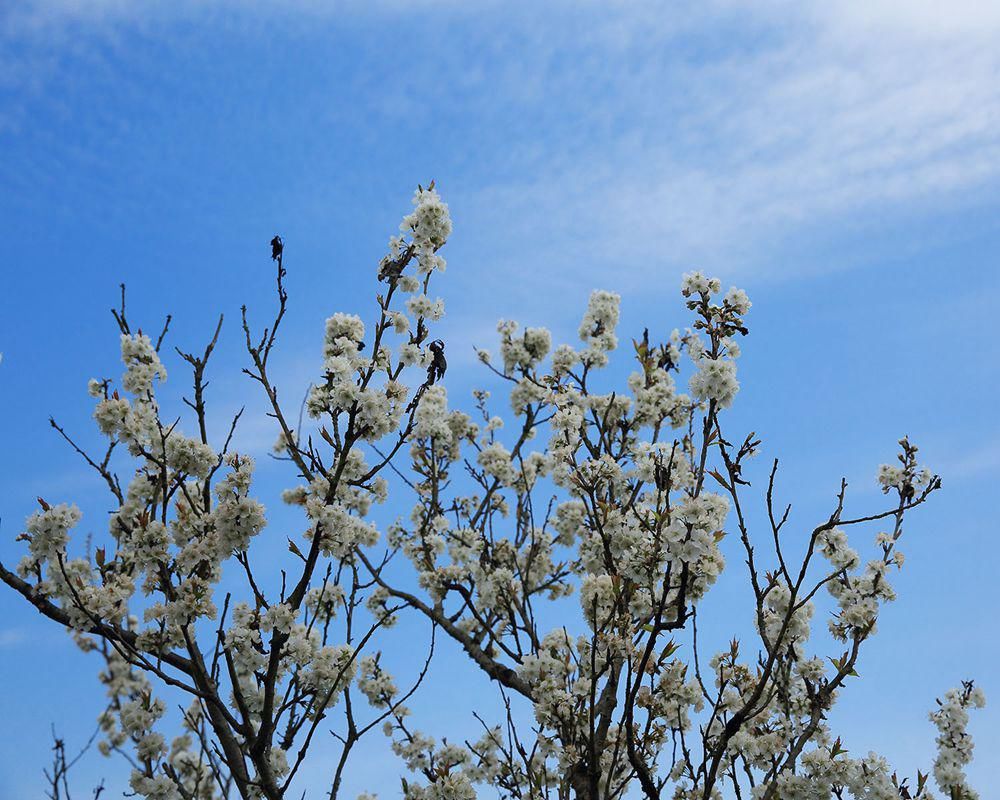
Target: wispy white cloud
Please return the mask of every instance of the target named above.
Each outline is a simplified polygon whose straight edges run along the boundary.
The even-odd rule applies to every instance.
[[[628,264],[628,280],[639,282],[666,266],[695,263],[759,270],[786,240],[827,228],[963,208],[997,187],[1000,171],[1000,12],[994,4],[960,0],[946,5],[925,0],[885,0],[807,4],[773,1],[749,5],[726,0],[666,9],[659,3],[500,5],[430,1],[419,4],[437,32],[433,47],[390,74],[365,67],[357,90],[364,104],[342,112],[392,122],[455,108],[473,143],[480,134],[505,155],[492,175],[457,189],[466,219],[497,267],[534,269],[543,262],[589,263],[602,272],[614,264]],[[233,27],[252,15],[272,15],[288,23],[368,17],[394,31],[403,10],[397,2],[359,3],[223,4],[210,13],[196,3],[150,4],[63,0],[25,5],[7,17],[7,37],[73,46],[73,26],[110,30],[176,16],[210,16],[213,23]],[[460,156],[475,160],[474,144],[462,143]],[[550,131],[546,114],[553,108],[562,115]],[[35,63],[30,80],[43,81],[44,68]],[[531,242],[532,260],[523,262],[523,242]]]
[[[943,483],[948,484],[953,482],[976,481],[988,478],[995,479],[1000,476],[1000,438],[988,439],[973,443],[963,450],[953,449],[944,451],[944,459],[934,464],[934,468],[942,477]]]
[[[782,240],[826,225],[857,224],[871,218],[942,212],[975,201],[975,194],[996,187],[1000,169],[1000,52],[994,45],[1000,24],[997,13],[972,4],[961,5],[942,25],[931,5],[888,3],[863,4],[867,12],[850,12],[861,4],[823,4],[810,11],[799,5],[771,5],[755,12],[719,7],[703,24],[675,35],[664,29],[661,47],[655,44],[648,20],[637,16],[631,46],[620,29],[592,69],[594,78],[611,83],[590,115],[592,124],[603,117],[620,123],[599,136],[560,147],[528,181],[503,182],[482,192],[480,214],[502,215],[513,241],[550,241],[559,252],[545,255],[628,265],[632,280],[647,280],[651,274],[633,266],[663,267],[666,258],[683,262],[731,262],[756,269]],[[676,57],[685,37],[709,36],[714,25],[739,25],[744,19],[757,42],[747,49],[708,46],[694,59]],[[631,55],[618,64],[609,56],[632,46]]]
[[[25,631],[19,628],[9,628],[5,629],[0,629],[0,650],[11,649],[15,648],[27,639]]]

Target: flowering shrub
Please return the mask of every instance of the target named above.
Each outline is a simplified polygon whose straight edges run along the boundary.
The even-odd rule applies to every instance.
[[[204,376],[220,330],[201,354],[178,352],[192,370],[194,436],[158,401],[157,388],[167,377],[158,340],[131,328],[124,305],[117,311],[124,375],[90,381],[95,423],[107,442],[103,457],[90,457],[53,421],[53,425],[101,477],[115,501],[105,545],[71,556],[71,532],[82,516],[76,506],[43,502],[22,533],[28,551],[14,572],[0,566],[0,577],[48,618],[69,628],[82,648],[101,654],[108,706],[101,719],[103,753],[128,752],[134,792],[151,800],[287,797],[322,720],[342,714],[341,751],[328,793],[336,798],[351,751],[362,736],[380,727],[411,776],[401,782],[407,799],[447,800],[497,793],[504,797],[613,799],[630,792],[649,798],[931,798],[927,774],[905,781],[878,754],[852,757],[826,721],[886,603],[895,599],[889,576],[904,565],[899,547],[905,516],[940,488],[940,479],[918,463],[916,447],[903,438],[897,464],[878,469],[885,506],[862,514],[848,513],[845,481],[830,512],[806,537],[803,553],[790,553],[784,534],[789,515],[775,506],[776,460],[762,498],[769,529],[752,535],[745,515],[750,489],[743,470],[762,442],[725,433],[722,414],[738,397],[737,365],[751,304],[745,292],[693,271],[681,283],[692,325],[657,342],[647,331],[632,342],[636,364],[624,387],[610,391],[600,373],[618,346],[619,296],[594,291],[579,328],[579,344],[554,346],[549,330],[500,321],[500,360],[481,350],[478,357],[509,390],[507,422],[492,410],[490,393],[478,390],[470,412],[451,409],[445,385],[445,343],[430,336],[445,304],[428,293],[451,229],[450,213],[432,185],[419,191],[379,267],[375,325],[340,312],[327,319],[318,374],[304,405],[310,421],[292,424],[268,369],[288,300],[280,237],[271,241],[277,268],[277,315],[259,338],[242,312],[249,376],[263,391],[277,429],[276,456],[288,462],[299,481],[281,497],[305,516],[304,531],[288,541],[290,563],[278,592],[261,585],[252,565],[254,542],[267,525],[264,507],[253,493],[254,459],[230,449],[239,414],[222,443],[209,442]],[[534,727],[498,720],[476,742],[440,743],[411,725],[407,704],[433,659],[402,687],[386,668],[376,645],[405,610],[425,617],[513,700],[531,706]],[[697,633],[699,603],[726,567],[723,543],[744,562],[757,641],[700,654]],[[950,800],[976,798],[962,771],[972,757],[967,711],[984,703],[981,690],[966,682],[946,695],[930,719],[938,730],[934,780]],[[819,593],[829,594],[834,610],[826,621],[838,651],[825,656],[809,641]],[[368,514],[389,497],[391,471],[410,510],[381,533]],[[546,629],[546,604],[579,603],[577,620]],[[186,694],[188,707],[177,721],[167,715],[165,692]],[[867,558],[851,531],[879,527]],[[413,566],[409,580],[385,566],[398,553]],[[223,571],[238,577],[242,592],[220,590]],[[128,464],[131,480],[121,483],[117,464]]]

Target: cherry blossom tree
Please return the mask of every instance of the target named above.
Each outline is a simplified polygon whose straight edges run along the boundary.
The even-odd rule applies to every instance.
[[[636,366],[622,387],[603,371],[618,346],[619,297],[605,290],[592,293],[575,345],[553,346],[550,331],[501,321],[498,358],[479,350],[479,359],[505,391],[506,423],[485,389],[466,412],[451,408],[445,386],[447,343],[431,335],[445,305],[429,294],[431,280],[446,267],[440,251],[452,231],[449,211],[432,184],[419,191],[379,267],[374,326],[343,312],[328,318],[316,375],[299,418],[289,412],[269,370],[288,305],[281,237],[272,240],[277,296],[276,317],[260,332],[242,310],[248,377],[263,392],[278,439],[274,455],[288,465],[290,483],[281,500],[303,512],[303,531],[289,542],[279,590],[262,580],[252,546],[268,522],[253,489],[254,459],[232,448],[240,411],[222,441],[210,441],[205,377],[223,322],[202,352],[175,351],[192,374],[187,409],[167,411],[158,398],[170,317],[155,340],[131,324],[123,297],[116,314],[124,372],[119,381],[95,377],[88,386],[104,448],[94,455],[53,420],[53,427],[101,479],[116,507],[101,543],[70,541],[82,515],[75,505],[43,501],[25,525],[26,554],[14,571],[0,565],[0,579],[101,659],[107,708],[100,718],[100,749],[130,761],[132,790],[150,800],[287,797],[320,727],[334,724],[339,747],[324,794],[334,800],[357,741],[374,730],[391,738],[407,799],[510,798],[775,798],[932,798],[930,773],[902,779],[877,753],[855,758],[827,723],[828,714],[851,679],[884,604],[896,598],[889,578],[904,562],[899,546],[906,517],[940,488],[941,480],[918,462],[918,448],[903,438],[896,463],[878,468],[882,507],[853,510],[845,481],[835,491],[829,514],[792,538],[775,459],[762,489],[750,485],[744,467],[763,447],[754,434],[729,432],[724,414],[738,396],[737,364],[751,304],[745,292],[693,271],[681,281],[691,326],[658,340],[647,331],[631,340]],[[434,637],[450,639],[499,690],[507,718],[485,721],[478,741],[440,742],[418,728],[406,704],[434,663]],[[930,717],[938,732],[933,781],[950,800],[976,799],[963,773],[972,756],[967,712],[984,704],[981,689],[966,681],[946,694]],[[754,637],[710,654],[698,640],[700,603],[727,566],[725,553],[749,584]],[[427,619],[432,632],[426,656],[401,686],[382,662],[379,647],[402,612]],[[833,610],[826,621],[834,652],[809,640],[818,602],[824,597]],[[390,487],[400,516],[382,532],[369,518],[373,504],[389,503]],[[766,528],[751,530],[750,507],[766,510]],[[167,698],[186,697],[180,714],[168,714]]]

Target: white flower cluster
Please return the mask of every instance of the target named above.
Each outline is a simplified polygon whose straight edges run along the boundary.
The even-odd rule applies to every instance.
[[[580,359],[586,364],[597,367],[605,366],[608,361],[608,353],[616,349],[618,341],[615,331],[619,320],[620,295],[602,290],[595,290],[590,296],[587,310],[579,326],[579,337],[586,347]]]
[[[959,689],[950,689],[945,695],[938,708],[930,714],[930,719],[938,729],[936,741],[938,753],[934,763],[934,775],[939,787],[947,796],[961,800],[978,800],[979,796],[968,784],[964,769],[972,759],[973,741],[967,730],[970,708],[982,709],[985,705],[985,696],[981,688],[969,682]]]
[[[327,414],[336,419],[341,413],[353,414],[355,427],[366,441],[376,441],[398,428],[407,396],[407,388],[391,377],[378,384],[369,380],[376,371],[389,373],[391,356],[388,346],[382,345],[368,357],[363,354],[365,329],[360,319],[356,316],[337,313],[327,320],[324,353],[325,382],[312,388],[306,406],[311,416],[317,418]]]
[[[23,558],[19,571],[25,577],[48,561],[55,561],[65,556],[70,530],[81,520],[81,511],[74,505],[61,504],[33,513],[26,522],[26,535],[30,555]]]
[[[451,439],[451,428],[448,410],[447,390],[441,385],[429,386],[423,394],[416,410],[415,419],[415,432],[418,437],[429,439],[437,439],[448,444]]]
[[[912,475],[908,475],[905,467],[898,467],[883,463],[879,468],[877,476],[878,483],[883,492],[887,492],[893,489],[904,490],[908,486],[921,490],[929,486],[934,477],[933,473],[928,468],[923,468]]]
[[[218,503],[212,514],[216,534],[218,538],[217,554],[220,559],[247,549],[252,538],[261,532],[266,523],[264,506],[249,495],[255,460],[248,456],[231,453],[226,456],[225,463],[232,469],[215,487]]]
[[[517,336],[518,326],[517,322],[500,320],[498,331],[501,335],[501,353],[503,358],[505,373],[510,374],[516,371],[526,373],[536,368],[550,352],[552,345],[551,333],[544,327],[527,327],[521,336]]]
[[[132,455],[162,454],[165,444],[157,421],[157,409],[154,393],[154,380],[166,381],[167,373],[149,337],[141,333],[121,335],[121,355],[125,368],[122,378],[122,388],[134,396],[133,402],[119,395],[117,389],[108,397],[106,382],[91,381],[88,385],[89,394],[100,399],[94,410],[94,417],[102,433],[125,444]],[[179,456],[184,456],[181,449],[176,451]]]
[[[793,596],[790,588],[786,583],[778,582],[767,592],[762,617],[763,625],[760,629],[760,633],[769,646],[774,647],[780,640],[784,647],[792,649],[798,658],[803,657],[803,647],[810,635],[810,621],[815,609],[811,602],[797,603],[792,608]]]
[[[438,321],[443,318],[445,312],[445,308],[443,300],[439,298],[432,300],[425,294],[420,294],[411,296],[406,302],[407,310],[412,314],[417,317],[428,319],[432,321]]]
[[[413,198],[414,211],[404,218],[399,228],[403,234],[411,236],[418,264],[418,272],[424,275],[436,270],[442,272],[445,268],[445,260],[436,253],[446,242],[452,231],[452,224],[448,207],[442,200],[432,183],[431,187],[418,189]]]
[[[503,485],[509,486],[514,482],[516,474],[509,449],[500,442],[493,442],[480,450],[477,458],[477,462],[487,476],[497,479]]]
[[[703,355],[698,362],[699,369],[692,377],[690,381],[690,388],[693,395],[698,399],[715,401],[720,408],[727,408],[731,406],[739,389],[739,383],[736,377],[736,366],[734,361],[728,359],[708,358]]]
[[[708,279],[698,272],[684,274],[681,293],[686,297],[698,297],[688,301],[689,308],[696,311],[701,318],[695,325],[696,331],[689,331],[684,341],[697,370],[690,380],[690,389],[695,398],[716,403],[719,408],[727,408],[731,406],[739,389],[735,360],[740,354],[740,348],[733,337],[735,333],[746,334],[742,319],[752,306],[745,292],[733,286],[719,304],[713,303],[713,297],[721,291],[721,285],[717,278]],[[696,330],[705,330],[709,337],[708,346]]]
[[[873,752],[857,759],[846,756],[844,752],[827,745],[802,754],[801,769],[795,772],[788,770],[780,772],[771,784],[763,784],[754,788],[751,796],[756,800],[769,796],[789,800],[808,800],[837,797],[833,792],[834,788],[840,791],[840,796],[869,800],[898,800],[902,796],[886,759]],[[921,800],[929,795],[920,794]]]
[[[688,272],[682,275],[681,291],[684,296],[699,295],[707,296],[721,292],[721,283],[718,278],[708,278],[698,271]]]
[[[685,394],[677,394],[674,379],[666,369],[658,368],[651,364],[645,364],[642,372],[636,371],[629,376],[628,385],[633,394],[635,407],[635,420],[638,425],[655,428],[667,420],[674,429],[686,424],[692,400]]]
[[[354,515],[344,503],[337,501],[326,503],[317,497],[307,501],[306,507],[310,518],[314,521],[314,525],[306,535],[308,539],[319,537],[321,542],[321,551],[324,555],[342,559],[348,557],[356,546],[373,546],[378,540],[378,531],[373,525]]]
[[[667,722],[671,728],[680,731],[688,731],[691,726],[690,712],[700,712],[704,706],[704,700],[700,685],[695,679],[688,679],[688,665],[678,659],[673,659],[664,665],[656,682],[652,687],[645,685],[640,688],[636,698],[636,705],[640,708],[647,709],[651,715]]]
[[[166,380],[167,374],[149,337],[140,332],[136,334],[121,334],[121,355],[126,368],[122,381],[123,388],[137,397],[143,397],[152,392],[154,379]]]
[[[577,665],[589,666],[576,652],[580,647],[589,648],[589,643],[582,637],[574,644],[566,630],[561,627],[550,632],[543,638],[537,651],[524,657],[517,673],[532,686],[535,699],[534,708],[535,716],[539,724],[548,727],[557,727],[561,725],[575,726],[584,724],[579,713],[584,706],[591,687],[591,679],[577,672]]]
[[[613,575],[586,575],[582,580],[580,588],[580,604],[584,615],[591,627],[596,630],[604,627],[609,624],[618,604],[620,593],[616,588],[616,581]]]
[[[391,675],[382,666],[378,657],[367,655],[359,659],[357,685],[374,708],[385,708],[392,705],[398,693],[398,689]]]

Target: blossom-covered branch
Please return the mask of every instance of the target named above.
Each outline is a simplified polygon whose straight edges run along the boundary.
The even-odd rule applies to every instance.
[[[0,566],[0,578],[103,659],[108,706],[101,718],[103,752],[128,758],[135,793],[154,799],[287,798],[321,726],[337,714],[339,751],[323,794],[334,800],[359,737],[381,726],[411,777],[401,782],[409,800],[473,798],[481,788],[510,798],[609,800],[640,793],[647,799],[931,798],[928,774],[904,781],[876,753],[855,759],[828,725],[829,711],[852,678],[885,604],[896,598],[889,576],[903,565],[904,522],[942,486],[907,438],[900,440],[898,460],[877,472],[885,502],[856,510],[845,481],[834,494],[829,514],[804,526],[781,504],[778,460],[773,460],[763,492],[751,487],[749,462],[766,446],[751,432],[732,433],[725,417],[741,389],[736,372],[752,303],[744,292],[694,271],[682,279],[689,326],[659,337],[647,329],[631,341],[636,366],[621,386],[604,370],[619,345],[619,296],[605,290],[592,293],[573,344],[554,345],[548,329],[499,322],[500,357],[478,351],[493,381],[504,387],[505,414],[487,390],[476,390],[471,409],[453,409],[446,388],[446,342],[431,334],[445,307],[429,288],[446,264],[440,252],[451,232],[450,212],[432,185],[420,189],[372,279],[380,281],[372,323],[339,311],[325,322],[321,362],[301,414],[290,414],[273,376],[281,326],[289,308],[283,241],[272,239],[278,309],[260,332],[242,309],[247,377],[262,390],[277,439],[273,453],[291,472],[282,500],[301,511],[303,524],[278,570],[254,567],[266,510],[253,491],[254,459],[231,448],[243,411],[224,416],[226,436],[213,444],[206,391],[208,366],[224,324],[201,351],[175,351],[193,373],[186,414],[166,413],[156,392],[168,373],[159,355],[170,319],[155,343],[116,309],[124,375],[90,381],[95,421],[106,441],[94,457],[53,420],[55,430],[97,473],[115,502],[105,542],[74,555],[71,533],[82,517],[74,504],[41,502],[22,535],[28,551],[15,572]],[[500,691],[507,718],[487,722],[478,741],[438,741],[413,721],[406,703],[432,668],[437,637],[449,638]],[[981,690],[966,682],[947,694],[931,718],[938,731],[934,779],[950,800],[975,798],[963,772],[972,752],[967,710],[983,705]],[[700,652],[702,601],[735,555],[754,600],[743,612],[754,633],[712,654]],[[403,612],[425,619],[431,630],[427,657],[401,689],[379,647]],[[402,513],[381,532],[369,514],[392,495]],[[820,596],[832,604],[825,643],[810,636]],[[761,530],[751,523],[751,507],[767,513]],[[166,698],[184,700],[171,718]],[[862,535],[875,540],[861,556]]]

